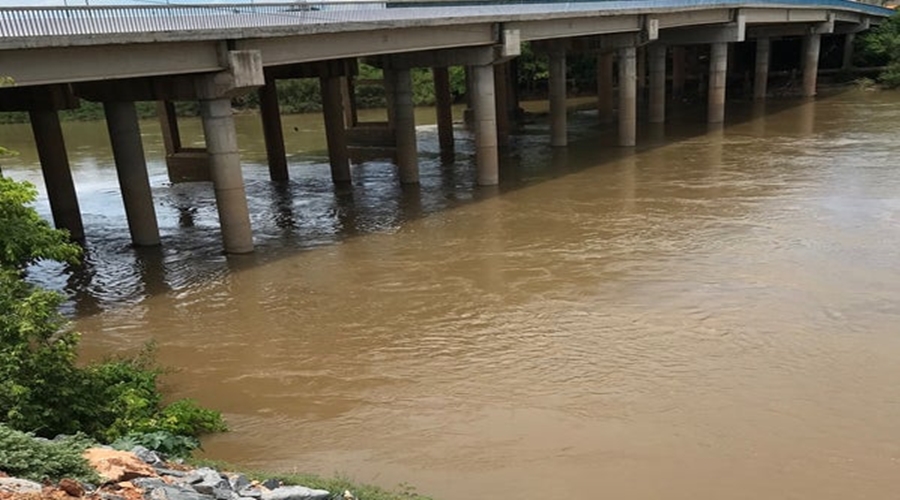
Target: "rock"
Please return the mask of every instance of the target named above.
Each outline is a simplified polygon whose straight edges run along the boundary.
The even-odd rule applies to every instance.
[[[239,490],[237,490],[239,496],[246,498],[252,498],[257,499],[262,497],[262,490],[258,487],[254,486],[250,486]]]
[[[194,490],[172,486],[165,486],[158,488],[152,489],[146,497],[150,500],[212,500],[212,497],[200,494]]]
[[[169,486],[166,482],[159,478],[151,477],[145,478],[136,478],[131,481],[133,485],[144,490],[148,490],[165,486]]]
[[[164,459],[157,452],[150,450],[145,447],[139,445],[132,448],[131,452],[141,460],[146,463],[150,465],[159,465],[165,463]]]
[[[42,489],[42,485],[36,482],[17,478],[4,477],[0,479],[0,492],[5,493],[24,494],[37,493],[41,493]]]
[[[229,488],[214,488],[212,495],[213,495],[216,500],[238,500],[240,496]]]
[[[63,490],[67,495],[74,497],[80,497],[84,495],[85,491],[84,487],[78,482],[71,479],[65,478],[60,480],[58,484],[59,489]]]
[[[330,491],[313,489],[302,486],[284,486],[269,491],[263,490],[262,496],[262,500],[328,500],[331,496]]]
[[[200,476],[201,481],[191,481],[190,483],[196,492],[206,495],[213,495],[216,489],[229,489],[229,482],[217,471],[210,468],[202,468],[196,470],[195,473]]]
[[[270,490],[273,490],[281,486],[282,483],[278,480],[273,478],[269,478],[261,483],[263,487],[264,487]]]
[[[243,490],[251,485],[249,478],[243,474],[234,474],[226,476],[232,491],[238,491]]]
[[[157,475],[155,470],[130,452],[121,451],[98,448],[89,448],[84,453],[84,457],[103,479],[109,482],[119,482],[141,477],[149,477]]]
[[[165,467],[154,466],[158,474],[162,476],[170,476],[176,478],[183,478],[187,475],[185,472],[173,469],[163,468]]]

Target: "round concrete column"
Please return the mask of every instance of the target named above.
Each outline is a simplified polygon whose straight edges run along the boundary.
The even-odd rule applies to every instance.
[[[767,85],[769,68],[770,52],[771,43],[769,38],[757,38],[756,43],[755,69],[754,88],[753,92],[755,100],[764,100],[767,95]]]
[[[411,74],[409,69],[395,69],[393,78],[394,88],[394,108],[396,143],[396,154],[399,171],[400,182],[404,184],[417,184],[419,181],[418,160],[413,99],[412,92]]]
[[[805,37],[804,42],[803,71],[803,95],[806,97],[816,96],[817,78],[821,38],[821,34],[810,34]]]
[[[120,188],[133,244],[137,246],[154,246],[160,244],[159,230],[151,192],[136,110],[133,102],[107,102],[103,103]]]
[[[842,70],[849,70],[853,68],[853,59],[854,47],[855,33],[849,33],[845,35],[843,46],[842,63]]]
[[[564,51],[557,50],[549,53],[549,93],[551,140],[551,145],[558,147],[567,146],[566,100],[566,56]]]
[[[627,147],[636,145],[637,112],[636,47],[626,47],[619,50],[619,145]]]
[[[613,84],[614,56],[614,52],[606,52],[601,54],[597,58],[597,78],[598,110],[599,120],[604,123],[611,122],[613,118],[614,106],[614,91]]]
[[[67,157],[65,144],[56,110],[31,110],[29,114],[37,150],[48,195],[55,226],[68,231],[72,240],[80,240],[84,238],[84,230],[78,201]]]
[[[449,76],[449,72],[447,67],[434,67],[432,70],[434,83],[436,114],[440,151],[442,160],[447,161],[451,161],[455,158],[454,147],[452,105],[452,99]]]
[[[499,170],[498,147],[496,119],[496,108],[494,76],[494,71],[491,65],[484,66],[472,66],[470,74],[473,78],[474,115],[477,180],[477,184],[481,186],[497,185],[499,181]]]
[[[258,92],[260,103],[260,111],[270,176],[271,181],[287,181],[289,177],[284,143],[284,139],[276,88],[274,79],[268,79],[263,87],[259,88]]]
[[[649,51],[650,94],[649,105],[649,123],[661,123],[665,122],[665,101],[666,79],[666,46],[658,43],[650,46]]]
[[[335,184],[351,184],[350,162],[344,120],[342,85],[341,76],[320,77],[320,85],[327,142],[332,179]]]
[[[201,118],[209,157],[210,175],[213,182],[224,247],[226,253],[248,253],[253,251],[253,239],[242,173],[236,132],[232,112],[230,98],[200,100]]]
[[[676,99],[681,99],[684,94],[686,71],[685,65],[686,63],[686,49],[682,46],[676,46],[672,48],[672,96]]]
[[[720,123],[724,122],[725,112],[725,105],[727,74],[727,62],[728,44],[723,42],[711,44],[709,67],[708,118],[708,123]]]

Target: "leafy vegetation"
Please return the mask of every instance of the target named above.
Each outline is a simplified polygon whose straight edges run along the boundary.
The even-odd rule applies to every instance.
[[[862,38],[862,44],[866,56],[883,62],[885,68],[878,77],[879,83],[888,88],[900,88],[900,12],[889,18]]]
[[[36,439],[33,435],[14,430],[0,423],[0,469],[13,476],[38,481],[50,480],[54,481],[64,478],[70,478],[88,482],[97,482],[98,478],[95,472],[82,457],[83,451],[90,445],[90,441],[78,436],[62,438],[54,441]]]
[[[68,323],[58,310],[64,298],[60,294],[35,287],[23,279],[23,271],[29,264],[45,259],[76,263],[81,249],[68,241],[66,232],[51,228],[31,206],[37,193],[32,185],[13,181],[0,175],[0,261],[0,424],[44,437],[81,434],[106,444],[124,437],[143,442],[155,442],[152,435],[159,432],[171,434],[172,440],[157,440],[183,456],[199,445],[197,438],[205,433],[223,431],[225,426],[219,413],[202,408],[193,401],[184,399],[165,406],[157,385],[160,369],[153,364],[152,347],[131,358],[114,359],[81,367],[76,364],[79,334],[66,329]]]

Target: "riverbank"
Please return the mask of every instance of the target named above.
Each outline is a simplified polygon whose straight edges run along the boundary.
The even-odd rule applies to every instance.
[[[325,478],[313,475],[293,474],[275,474],[250,471],[240,471],[233,467],[220,465],[187,464],[167,461],[164,456],[140,446],[128,451],[113,450],[107,447],[87,448],[82,455],[92,471],[90,480],[63,477],[55,481],[37,482],[31,473],[19,474],[32,478],[10,476],[3,471],[3,458],[0,452],[0,500],[36,500],[41,499],[64,500],[82,499],[87,500],[350,500],[430,500],[406,487],[394,492],[377,487],[357,484],[345,478]]]

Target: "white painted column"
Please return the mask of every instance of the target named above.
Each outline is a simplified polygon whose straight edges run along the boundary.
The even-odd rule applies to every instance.
[[[708,111],[708,123],[724,123],[727,74],[727,62],[728,44],[723,42],[711,43],[709,70]]]
[[[481,186],[497,185],[499,181],[499,167],[495,93],[494,70],[490,64],[483,66],[470,66],[470,74],[473,78],[473,95],[477,180],[477,184]]]
[[[803,79],[803,95],[806,97],[812,97],[816,95],[817,91],[817,79],[821,38],[821,34],[811,34],[806,36],[804,40]]]

